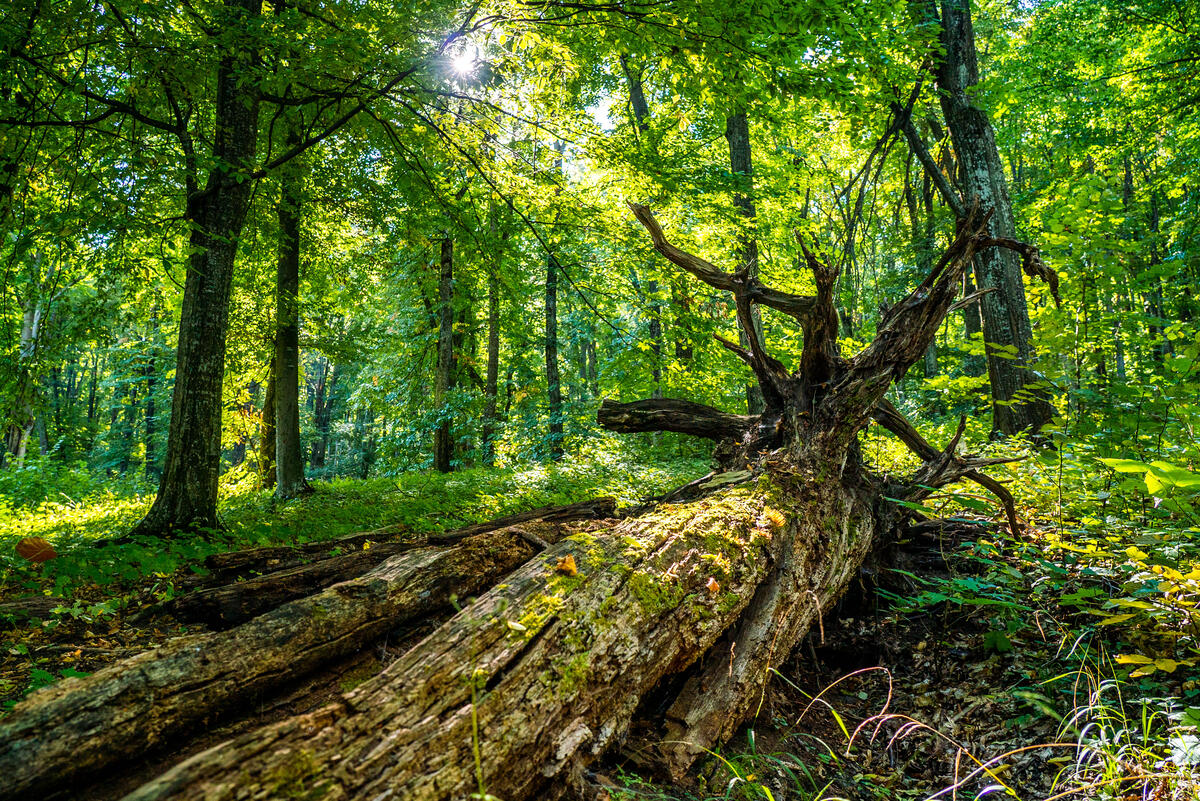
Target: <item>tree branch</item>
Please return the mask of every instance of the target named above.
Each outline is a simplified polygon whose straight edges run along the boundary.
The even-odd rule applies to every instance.
[[[605,429],[621,433],[660,431],[670,431],[698,436],[718,441],[729,438],[740,439],[757,423],[757,416],[730,414],[706,405],[679,399],[648,399],[625,403],[603,399],[597,415],[597,421]]]
[[[714,288],[733,293],[737,291],[735,276],[720,269],[706,260],[682,250],[668,241],[660,225],[649,208],[640,204],[630,203],[629,207],[650,235],[655,249],[667,259],[685,271]],[[780,311],[793,317],[803,324],[812,312],[815,302],[814,297],[794,295],[764,286],[755,278],[744,284],[743,294],[748,301]]]
[[[939,168],[924,144],[911,119],[911,107],[907,109],[895,102],[890,105],[901,124],[901,129],[912,151],[934,183],[946,204],[959,218],[966,217],[967,210],[963,202],[951,187],[945,175]]]
[[[891,402],[884,397],[872,412],[873,419],[896,436],[926,463],[913,480],[913,484],[924,484],[928,486],[943,486],[961,478],[971,480],[993,493],[1000,501],[1004,508],[1011,532],[1016,536],[1021,529],[1012,494],[997,480],[979,472],[978,468],[990,465],[1018,461],[1014,458],[976,459],[957,457],[953,453],[964,427],[965,417],[960,423],[959,430],[945,451],[939,452],[899,411]],[[942,461],[940,469],[925,469]]]

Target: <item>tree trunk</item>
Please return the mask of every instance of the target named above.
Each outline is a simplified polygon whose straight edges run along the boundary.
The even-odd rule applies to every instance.
[[[1007,248],[985,248],[976,256],[975,275],[977,287],[988,292],[981,299],[983,331],[987,346],[987,366],[993,401],[993,431],[1006,435],[1037,430],[1051,419],[1055,411],[1047,399],[1043,384],[1031,368],[1033,357],[1032,336],[1019,257]],[[1015,238],[1015,225],[1002,164],[991,125],[985,113],[973,103],[971,95],[979,81],[977,61],[969,0],[943,0],[941,17],[944,57],[939,60],[937,76],[941,105],[964,179],[963,188],[967,198],[991,213],[989,231],[994,238]],[[924,0],[926,17],[937,20],[936,0]]]
[[[496,440],[498,436],[498,380],[500,337],[500,307],[498,266],[488,274],[488,323],[485,389],[485,406],[482,432],[483,462],[484,467],[492,467],[495,462]]]
[[[40,341],[43,335],[46,307],[43,295],[51,290],[57,263],[52,261],[43,271],[45,259],[41,251],[35,250],[29,256],[33,263],[31,273],[37,278],[28,295],[20,300],[22,313],[14,393],[5,432],[4,447],[0,449],[0,468],[4,465],[6,455],[11,454],[16,468],[23,465],[30,435],[33,431],[37,417],[39,379],[35,371]]]
[[[299,294],[300,226],[304,177],[298,165],[288,165],[281,174],[278,208],[279,233],[277,263],[274,376],[275,452],[275,497],[280,500],[287,500],[312,491],[305,479],[300,426],[299,401]],[[286,138],[285,147],[291,148],[298,144],[298,136],[291,131]]]
[[[203,190],[188,198],[185,217],[191,225],[190,252],[181,313],[171,420],[162,478],[155,502],[134,532],[144,535],[166,535],[175,529],[219,527],[217,500],[220,460],[222,388],[230,297],[236,252],[254,182],[243,173],[251,167],[256,150],[259,112],[258,94],[250,75],[259,57],[240,37],[230,37],[232,49],[223,55],[218,68],[212,169]],[[233,30],[252,25],[261,12],[261,0],[228,0]]]
[[[91,361],[89,372],[89,385],[87,407],[87,421],[90,426],[95,423],[97,415],[98,405],[98,369],[100,359],[98,355],[94,355]]]
[[[448,236],[443,236],[441,240],[439,265],[438,348],[434,392],[434,404],[439,416],[439,421],[434,433],[433,452],[435,469],[446,474],[453,469],[453,459],[454,443],[451,426],[451,411],[448,405],[450,392],[454,386],[454,371],[455,361],[453,325],[454,311],[453,240]]]
[[[658,295],[659,284],[656,278],[647,276],[646,294],[648,298],[649,318],[648,331],[651,347],[652,398],[662,398],[662,358],[663,346],[662,307]],[[622,54],[620,61],[628,86],[634,126],[640,142],[647,134],[646,125],[649,114],[649,107],[645,97],[642,79],[643,69],[632,67],[627,57]],[[648,149],[653,150],[652,146],[647,145]]]
[[[557,291],[559,266],[555,257],[551,254],[547,256],[546,269],[545,292],[545,360],[549,407],[549,452],[552,459],[556,461],[562,459],[564,434],[563,419],[563,409],[558,360],[557,307]]]
[[[161,471],[157,456],[157,426],[158,422],[156,393],[157,389],[159,364],[157,359],[159,326],[159,304],[156,296],[151,312],[150,333],[147,344],[151,351],[147,355],[143,374],[145,381],[144,427],[144,472],[147,479],[160,478]]]
[[[319,373],[313,395],[313,411],[315,435],[312,444],[310,455],[310,463],[313,468],[325,467],[332,411],[335,400],[334,394],[339,376],[337,365],[325,357],[321,357]]]
[[[271,358],[261,414],[261,421],[259,447],[259,467],[260,489],[273,490],[276,482],[276,469],[275,465],[277,441],[276,435],[275,387],[276,359],[273,351]]]
[[[747,114],[742,111],[727,117],[725,135],[729,148],[731,169],[740,187],[734,195],[734,202],[739,214],[746,222],[746,227],[739,237],[738,271],[750,279],[757,279],[759,269],[758,244],[754,229],[756,214],[753,192],[752,154]],[[761,344],[763,339],[760,320],[756,307],[751,307],[750,327],[743,326],[739,328],[740,345],[744,348],[749,348],[752,341]],[[750,414],[761,414],[765,406],[761,389],[757,384],[752,383],[747,386],[747,409]]]

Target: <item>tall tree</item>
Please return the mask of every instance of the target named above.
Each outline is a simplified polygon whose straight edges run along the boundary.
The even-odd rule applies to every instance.
[[[487,467],[493,466],[495,459],[495,443],[498,433],[498,419],[497,415],[500,338],[500,296],[499,265],[498,260],[487,276],[488,295],[487,300],[487,343],[485,384],[484,388],[485,404],[482,434],[483,464]]]
[[[648,332],[650,340],[652,360],[652,398],[662,398],[662,358],[663,348],[662,305],[658,297],[659,287],[657,277],[648,274],[646,282],[646,294],[649,300],[649,318]],[[618,59],[626,78],[635,128],[640,144],[647,141],[647,122],[650,112],[644,91],[642,66],[633,66],[627,55],[623,54]],[[653,271],[653,265],[648,265],[647,272]]]
[[[278,209],[279,236],[276,281],[276,303],[274,371],[275,380],[274,399],[276,449],[275,456],[276,481],[275,496],[282,500],[293,498],[312,490],[305,480],[299,414],[299,271],[301,242],[300,227],[303,191],[302,158],[281,170]],[[298,137],[291,131],[287,138],[289,149],[298,143]]]
[[[755,231],[756,212],[753,194],[753,178],[752,155],[748,117],[744,109],[727,116],[725,135],[729,149],[730,163],[738,188],[734,195],[734,204],[745,223],[745,227],[739,236],[738,271],[744,281],[757,280],[759,269],[758,241]],[[763,341],[760,317],[756,306],[750,309],[751,324],[750,330],[741,330],[741,345],[745,348],[760,347]],[[761,388],[753,381],[746,388],[747,407],[750,414],[761,414],[764,409],[764,401]]]
[[[230,295],[237,249],[254,182],[247,179],[256,155],[260,96],[252,75],[260,60],[256,37],[251,34],[261,13],[261,0],[227,0],[221,59],[217,70],[212,145],[212,165],[203,189],[189,193],[185,216],[193,226],[180,322],[172,412],[162,480],[152,508],[134,530],[139,534],[161,535],[182,527],[219,527],[216,509],[220,460],[222,391]]]
[[[558,276],[560,269],[557,259],[553,253],[548,253],[546,263],[545,294],[545,340],[544,353],[549,405],[549,446],[551,458],[557,461],[564,456],[563,443],[564,436],[563,415],[563,405],[560,374],[558,362]]]
[[[433,448],[435,469],[442,473],[452,472],[454,443],[450,420],[449,395],[454,386],[455,370],[454,329],[454,240],[445,234],[440,240],[437,321],[438,319],[437,358],[434,392],[434,403],[439,416],[439,422],[435,430]]]
[[[997,247],[984,248],[975,258],[975,285],[986,293],[981,299],[983,332],[987,347],[987,365],[993,403],[993,431],[1006,435],[1039,430],[1055,413],[1033,368],[1032,332],[1023,281],[1021,257],[1010,250]],[[990,213],[989,232],[993,238],[1015,239],[1015,223],[1004,171],[991,122],[972,97],[980,78],[969,0],[942,0],[940,18],[943,56],[937,60],[937,82],[941,105],[960,167],[963,191],[969,202],[977,202]],[[939,20],[937,0],[918,0],[925,19],[931,22]]]
[[[261,414],[260,440],[259,447],[259,472],[261,488],[273,490],[277,479],[277,473],[275,465],[277,441],[276,433],[275,376],[275,362],[274,347],[273,349]]]

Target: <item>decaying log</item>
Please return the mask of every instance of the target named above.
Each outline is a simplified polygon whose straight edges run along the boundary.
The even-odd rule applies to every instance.
[[[411,535],[404,527],[397,526],[377,531],[360,532],[331,540],[291,546],[268,546],[215,554],[206,557],[203,563],[211,578],[209,584],[222,582],[259,573],[282,571],[323,559],[362,550],[364,544],[369,542],[375,545]]]
[[[217,577],[223,579],[288,569],[322,558],[336,556],[335,552],[358,551],[366,542],[383,543],[403,537],[414,544],[449,544],[483,532],[496,530],[532,520],[559,522],[578,519],[611,517],[615,512],[615,498],[599,497],[571,504],[544,506],[437,534],[425,536],[412,535],[405,525],[393,525],[370,531],[360,532],[333,540],[294,546],[271,546],[211,555],[205,559],[204,566]]]
[[[788,582],[799,582],[804,606],[780,603],[778,619],[788,630],[770,637],[780,658],[791,648],[790,636],[840,594],[873,534],[872,514],[858,499],[826,488],[818,501],[834,518],[813,517],[812,497],[762,478],[754,485],[727,489],[684,507],[666,506],[643,518],[629,518],[606,532],[576,533],[538,556],[397,660],[387,670],[320,711],[269,725],[199,754],[131,794],[129,800],[275,798],[299,793],[330,800],[355,798],[458,799],[480,789],[504,799],[545,798],[565,793],[570,775],[624,735],[641,698],[666,677],[693,665],[748,608],[762,606],[760,586],[786,561]],[[746,681],[757,689],[763,677],[755,672]],[[726,659],[727,648],[714,651],[712,660]],[[577,571],[562,568],[569,555]]]
[[[291,600],[311,595],[332,584],[359,576],[394,555],[417,548],[413,543],[385,543],[339,556],[327,558],[243,581],[237,581],[193,592],[176,598],[167,607],[172,616],[183,622],[201,622],[218,629],[241,623]]]
[[[716,440],[731,438],[739,439],[756,424],[757,416],[732,414],[695,402],[677,399],[650,399],[623,403],[604,398],[601,403],[597,418],[599,424],[606,429],[623,433],[655,431],[668,431],[693,435]]]
[[[268,693],[276,686],[301,677],[387,633],[449,607],[451,596],[465,597],[483,590],[534,554],[517,534],[503,530],[477,535],[452,548],[420,548],[393,557],[363,576],[289,603],[229,631],[183,637],[82,678],[67,679],[30,696],[0,722],[0,799],[34,798],[171,741],[192,726]]]
[[[174,600],[169,607],[171,614],[181,621],[203,622],[218,629],[238,624],[290,600],[309,595],[337,582],[358,576],[392,556],[426,544],[449,545],[478,534],[537,520],[556,522],[612,516],[615,512],[615,499],[605,497],[567,505],[542,507],[446,532],[399,542],[374,543],[401,535],[404,529],[392,527],[354,535],[335,541],[340,549],[358,549],[339,556],[322,558],[308,564],[296,563],[305,556],[329,553],[327,544],[298,546],[291,548],[263,548],[210,557],[205,564],[227,576],[240,572],[252,565],[287,564],[286,569],[278,569],[266,575],[195,591]]]
[[[51,618],[53,610],[70,603],[70,602],[58,597],[41,595],[33,595],[20,598],[0,604],[0,628],[6,626],[11,618],[19,622],[26,618],[40,619],[44,620]]]
[[[602,519],[616,516],[616,499],[612,497],[600,497],[562,506],[544,506],[438,534],[430,534],[425,540],[432,545],[444,545],[456,543],[475,535],[534,521],[551,522],[566,522],[587,519]]]

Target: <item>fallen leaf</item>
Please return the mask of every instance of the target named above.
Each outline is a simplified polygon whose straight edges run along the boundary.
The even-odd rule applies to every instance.
[[[38,537],[26,537],[18,542],[15,549],[18,555],[36,564],[40,564],[58,556],[51,546],[45,539]]]

